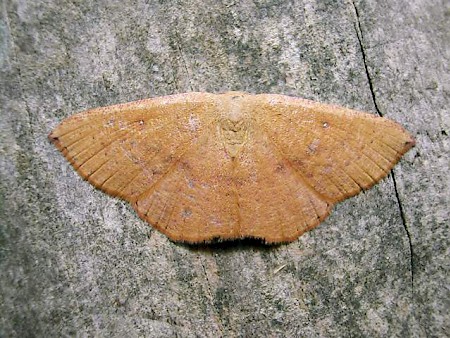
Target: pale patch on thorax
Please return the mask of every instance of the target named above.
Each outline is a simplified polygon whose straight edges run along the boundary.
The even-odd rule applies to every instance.
[[[243,120],[234,121],[229,119],[224,119],[220,121],[219,128],[219,132],[225,148],[228,154],[232,157],[236,157],[246,142],[248,138],[248,128],[247,123]]]
[[[249,128],[248,123],[248,113],[245,108],[246,107],[244,98],[240,92],[232,92],[222,95],[220,102],[220,119],[218,125],[218,131],[226,151],[231,157],[236,157],[248,139]]]

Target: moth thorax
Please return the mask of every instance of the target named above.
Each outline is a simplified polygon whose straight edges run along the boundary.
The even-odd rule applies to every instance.
[[[233,119],[222,119],[219,125],[219,132],[226,151],[231,157],[236,157],[244,145],[247,140],[248,136],[248,123],[243,119],[231,120]]]

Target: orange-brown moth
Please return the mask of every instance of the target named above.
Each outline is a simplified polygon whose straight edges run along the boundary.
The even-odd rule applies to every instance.
[[[287,96],[267,94],[253,95],[240,92],[229,92],[224,94],[190,93],[156,98],[89,110],[67,118],[48,136],[82,177],[99,189],[130,202],[140,217],[173,240],[194,243],[245,238],[259,238],[268,243],[290,242],[317,225],[328,216],[333,205],[372,186],[388,174],[404,153],[414,146],[414,138],[398,124],[388,119],[340,107]]]

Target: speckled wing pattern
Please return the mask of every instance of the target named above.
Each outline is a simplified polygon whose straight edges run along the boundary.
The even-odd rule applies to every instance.
[[[99,189],[130,202],[139,216],[173,240],[194,243],[236,239],[249,237],[262,239],[267,243],[290,242],[326,218],[334,204],[372,186],[386,175],[404,153],[414,145],[414,140],[403,128],[393,121],[348,109],[280,95],[252,95],[239,92],[230,92],[223,94],[191,93],[174,95],[89,110],[72,116],[63,121],[49,136],[82,177]]]

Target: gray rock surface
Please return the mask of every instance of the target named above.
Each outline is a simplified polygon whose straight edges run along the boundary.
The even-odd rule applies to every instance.
[[[0,337],[55,336],[78,336],[229,337],[234,336],[307,337],[443,337],[450,334],[449,253],[450,53],[450,2],[443,0],[377,0],[321,1],[221,0],[50,1],[2,0],[0,8]],[[195,248],[173,243],[141,221],[128,204],[108,196],[84,182],[45,137],[65,117],[88,108],[156,96],[191,91],[221,92],[229,90],[288,94],[377,113],[400,122],[417,137],[417,146],[403,158],[390,176],[368,192],[341,203],[324,223],[292,244],[269,248],[249,242]]]

